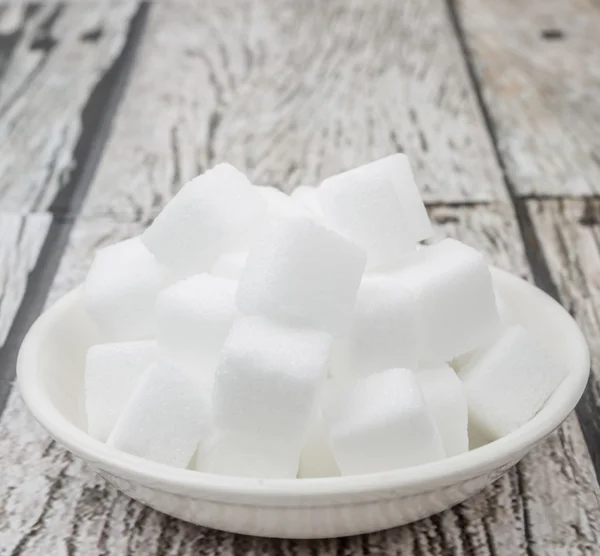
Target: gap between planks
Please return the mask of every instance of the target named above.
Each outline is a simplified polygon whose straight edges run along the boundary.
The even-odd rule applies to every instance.
[[[527,259],[531,267],[534,283],[560,303],[561,296],[545,255],[541,247],[541,242],[527,206],[527,198],[518,196],[516,188],[509,175],[508,170],[499,147],[497,131],[486,102],[482,93],[481,86],[458,11],[455,0],[447,0],[448,12],[463,54],[469,76],[478,101],[481,112],[492,143],[495,156],[502,171],[503,179],[516,216]],[[583,399],[576,409],[579,420],[590,454],[595,455],[593,462],[597,478],[600,478],[600,459],[597,448],[600,444],[600,415],[594,410],[598,405],[594,392],[596,387],[593,373],[585,391]]]
[[[28,277],[26,288],[21,303],[9,330],[6,340],[0,349],[0,416],[3,411],[10,393],[15,375],[17,355],[25,335],[43,308],[57,271],[75,221],[102,155],[112,122],[123,94],[147,18],[149,3],[143,1],[131,20],[122,50],[93,89],[82,111],[82,129],[74,151],[74,167],[68,182],[56,195],[50,207],[50,212],[54,212],[50,226],[35,265]],[[65,218],[61,217],[60,211],[70,214]]]
[[[383,546],[390,551],[410,550],[411,537],[414,554],[440,554],[449,549],[464,553],[486,551],[490,553],[509,546],[520,551],[526,545],[544,547],[549,539],[541,527],[552,525],[549,536],[555,541],[561,540],[563,548],[573,542],[573,534],[578,527],[586,534],[592,517],[581,520],[579,513],[560,528],[564,519],[550,520],[545,512],[554,512],[562,518],[569,502],[569,493],[565,489],[577,484],[584,494],[591,491],[589,484],[572,480],[572,475],[580,470],[567,468],[568,480],[563,482],[556,480],[555,469],[564,466],[566,449],[557,444],[560,437],[555,434],[513,472],[503,478],[483,494],[456,509],[407,527],[368,536],[324,542],[334,552],[372,551],[379,552]],[[226,546],[243,550],[245,543],[255,549],[273,547],[282,552],[321,552],[323,545],[316,543],[271,542],[261,539],[240,538],[217,532],[206,532],[151,511],[115,492],[105,483],[98,487],[81,468],[80,462],[73,464],[63,450],[49,444],[38,459],[48,458],[48,454],[56,456],[56,478],[42,507],[48,510],[40,514],[38,527],[33,535],[44,536],[49,544],[53,542],[63,522],[69,519],[73,529],[69,539],[69,552],[91,553],[96,550],[108,553],[112,542],[118,542],[125,534],[118,526],[125,521],[112,509],[122,507],[122,516],[136,519],[131,534],[144,546],[149,542],[148,537],[156,533],[157,550],[194,553],[203,548],[203,539],[209,539],[212,552]],[[527,272],[524,265],[515,268],[515,250],[518,234],[510,233],[506,238],[513,238],[498,262],[517,271]],[[462,225],[458,214],[453,216],[448,206],[438,206],[436,211],[442,214],[442,223],[465,232],[476,228],[469,223]],[[489,242],[491,247],[496,246],[501,235],[497,229],[476,234],[477,241]],[[16,544],[23,554],[38,546],[33,536],[26,536]],[[492,507],[499,490],[504,501],[495,512]],[[74,514],[52,515],[55,504]],[[575,438],[579,434],[576,423],[572,417],[564,426],[573,428]],[[583,459],[583,444],[573,460]],[[458,527],[460,534],[448,540],[454,527]],[[86,520],[91,523],[91,535],[86,537]],[[97,525],[102,525],[99,538],[93,535]],[[544,491],[544,485],[559,489],[551,493]],[[15,438],[20,438],[22,429],[15,429]],[[468,215],[474,218],[479,211],[473,209]],[[556,459],[556,468],[551,466],[553,453]],[[80,492],[76,483],[80,480],[84,484]],[[156,528],[148,527],[147,522],[156,522]],[[549,508],[545,501],[549,499],[555,502]],[[70,267],[69,260],[63,260],[66,269]],[[526,529],[525,539],[521,535],[521,527]],[[545,468],[553,481],[542,473]],[[101,503],[106,511],[97,511]],[[439,214],[433,214],[434,220],[439,221]],[[39,469],[46,473],[42,461]],[[589,542],[593,542],[595,535],[590,535]],[[514,228],[511,215],[510,230]],[[532,508],[530,517],[527,508]]]

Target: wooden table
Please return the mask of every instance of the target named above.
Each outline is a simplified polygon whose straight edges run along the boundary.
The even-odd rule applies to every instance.
[[[236,0],[74,1],[61,4],[0,5],[0,406],[5,406],[0,422],[0,556],[53,555],[186,555],[227,553],[334,554],[600,554],[600,514],[597,476],[600,469],[600,388],[598,364],[600,345],[600,5],[597,0],[534,0],[530,2],[482,0]],[[409,153],[438,234],[455,236],[485,251],[495,264],[530,279],[562,302],[580,323],[592,347],[594,373],[577,413],[503,478],[464,504],[420,522],[384,532],[337,540],[302,542],[257,539],[208,530],[166,517],[120,494],[54,442],[35,424],[13,386],[16,353],[25,332],[42,308],[81,280],[95,248],[140,232],[186,179],[225,159],[260,183],[275,184],[288,192],[300,183],[316,183],[330,174],[396,151]]]

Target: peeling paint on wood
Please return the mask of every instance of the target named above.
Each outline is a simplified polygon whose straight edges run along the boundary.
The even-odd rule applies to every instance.
[[[69,181],[70,175],[77,163],[74,150],[81,136],[87,133],[82,124],[82,113],[90,96],[99,82],[122,50],[130,23],[139,2],[135,0],[114,0],[106,2],[41,3],[36,10],[27,12],[10,35],[0,35],[0,211],[47,211],[56,196]],[[81,44],[80,34],[101,25],[104,31],[97,41]],[[0,15],[0,28],[7,15],[3,11]]]
[[[518,222],[525,211],[560,300],[571,310],[590,339],[596,373],[600,208],[596,199],[523,200],[514,193],[541,192],[548,195],[594,191],[595,175],[577,149],[596,140],[582,127],[581,119],[572,123],[583,138],[580,146],[564,133],[563,149],[549,141],[558,141],[562,114],[551,114],[555,122],[534,120],[515,115],[526,113],[526,104],[545,86],[546,73],[528,72],[527,94],[508,98],[497,92],[497,47],[503,43],[516,71],[526,70],[518,44],[530,46],[529,22],[536,21],[536,38],[560,58],[558,47],[572,35],[559,18],[546,16],[549,11],[560,14],[573,9],[570,4],[534,5],[515,16],[513,1],[496,6],[483,0],[460,0],[460,13],[484,94],[497,129],[498,150],[515,190],[510,197],[444,2],[279,2],[231,0],[208,6],[190,0],[165,0],[152,3],[142,45],[84,206],[83,217],[76,223],[49,297],[53,301],[81,281],[97,247],[139,234],[183,181],[219,160],[232,161],[259,183],[272,183],[289,190],[299,183],[315,183],[332,173],[401,149],[415,161],[415,169],[439,238],[448,234],[484,251],[491,262],[530,280],[538,272]],[[281,541],[238,536],[189,525],[126,498],[52,441],[34,421],[15,390],[0,420],[0,555],[36,556],[40,554],[105,556],[114,554],[595,554],[600,543],[599,483],[577,418],[574,416],[491,487],[455,508],[408,526],[374,534],[322,541]],[[123,52],[137,3],[132,0],[55,3],[22,8],[0,6],[0,207],[16,213],[5,216],[0,212],[0,345],[14,318],[51,219],[46,213],[22,216],[22,212],[49,209],[70,220],[78,206],[71,196],[84,196],[87,180],[75,180],[65,200],[63,180],[72,170],[76,143],[82,138],[80,117],[98,83]],[[573,48],[586,54],[591,35],[581,19],[568,20],[584,31]],[[591,74],[558,65],[559,72],[570,72],[573,87],[588,84]],[[561,174],[574,159],[580,167],[583,179],[565,182]],[[553,106],[563,106],[566,100],[550,87]],[[587,402],[597,415],[597,389]],[[544,171],[551,177],[543,184],[536,173]],[[491,16],[501,23],[495,28],[486,26]],[[560,155],[548,163],[548,147]],[[69,104],[56,101],[71,90]],[[576,97],[588,115],[586,97]],[[590,6],[583,0],[577,4],[584,13]],[[510,112],[513,103],[525,112]]]
[[[275,184],[288,191],[300,183],[316,183],[331,174],[400,150],[410,154],[423,194],[428,201],[489,201],[503,196],[501,177],[465,74],[464,65],[443,4],[436,0],[400,2],[376,1],[287,2],[228,0],[208,8],[190,0],[177,2],[174,10],[170,2],[156,2],[152,9],[136,68],[106,149],[106,155],[83,209],[86,217],[102,216],[149,221],[185,180],[224,159],[248,173],[253,182]]]
[[[597,3],[592,0],[528,2],[524,4],[518,0],[457,0],[461,21],[466,33],[474,64],[499,137],[499,146],[509,173],[519,193],[526,195],[573,195],[600,193],[600,104],[596,99],[600,86],[600,50],[598,46],[598,30],[600,26],[600,11]]]

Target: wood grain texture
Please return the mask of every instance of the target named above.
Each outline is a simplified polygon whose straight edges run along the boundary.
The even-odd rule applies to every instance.
[[[50,223],[51,217],[47,214],[41,214],[23,215],[0,212],[0,347],[3,345],[15,315],[22,300],[28,276],[36,262]]]
[[[570,199],[562,200],[531,200],[527,204],[544,253],[549,263],[553,280],[559,293],[561,301],[579,323],[588,341],[592,358],[592,377],[578,411],[584,427],[596,469],[600,469],[600,446],[597,441],[600,437],[600,200],[587,198],[579,200]]]
[[[500,173],[465,74],[465,68],[443,4],[436,0],[399,2],[346,0],[295,2],[228,0],[210,6],[191,0],[157,2],[152,6],[147,30],[131,80],[106,149],[106,154],[83,210],[86,217],[150,220],[185,180],[220,161],[227,160],[249,174],[255,183],[271,183],[287,190],[300,183],[316,183],[333,173],[403,149],[411,156],[425,198],[429,201],[487,201],[503,195]]]
[[[280,553],[285,554],[367,554],[396,553],[410,555],[485,554],[591,554],[600,539],[600,516],[597,503],[598,488],[577,421],[574,417],[524,459],[519,465],[482,493],[453,509],[411,525],[369,535],[326,541],[278,541],[239,536],[196,527],[156,512],[120,494],[50,439],[32,419],[15,391],[0,424],[0,514],[4,513],[6,526],[0,527],[0,547],[13,556],[30,556],[42,554],[95,556],[124,554],[167,555]],[[528,278],[529,273],[512,215],[505,205],[485,207],[436,207],[430,211],[439,237],[446,235],[457,237],[487,253],[493,262]],[[139,233],[144,228],[140,222],[117,223],[105,219],[80,221],[75,227],[50,296],[50,302],[80,282],[91,261],[93,251],[101,246]]]
[[[142,47],[84,208],[84,217],[76,224],[49,297],[50,302],[82,280],[95,248],[139,233],[184,180],[220,160],[232,161],[258,182],[276,184],[288,190],[299,183],[314,183],[334,172],[397,150],[405,150],[413,160],[439,236],[452,235],[486,252],[494,263],[529,279],[531,273],[506,189],[443,3],[435,0],[398,2],[290,2],[231,0],[210,5],[189,0],[160,0],[153,4]],[[31,418],[15,390],[0,421],[0,556],[53,554],[69,556],[239,554],[381,554],[434,555],[457,554],[595,554],[600,544],[598,485],[581,430],[574,416],[498,482],[460,506],[414,524],[376,534],[326,541],[275,541],[228,534],[193,526],[154,511],[118,493],[50,439]],[[0,10],[0,132],[20,126],[22,136],[29,132],[32,144],[20,143],[19,149],[37,149],[0,158],[0,206],[21,211],[46,206],[59,213],[71,205],[56,202],[73,162],[73,150],[82,133],[80,119],[98,82],[119,55],[134,8],[130,1],[67,4],[52,21],[55,5],[23,10]],[[536,215],[532,204],[529,210],[555,277],[567,273],[558,290],[569,301],[573,255],[556,252],[559,233],[548,231],[558,216]],[[23,287],[36,233],[17,251],[24,234],[15,233],[15,223],[7,235],[9,267],[19,269],[9,281],[11,292]],[[508,164],[512,178],[527,174],[528,165],[539,164],[537,150],[531,156]],[[31,107],[18,118],[19,102],[2,107],[20,82]],[[57,107],[60,90],[60,79],[67,80],[76,100]],[[576,287],[585,292],[596,264],[591,263]],[[583,257],[589,240],[572,242]],[[48,145],[60,144],[56,158],[47,154]],[[45,124],[44,144],[36,131]],[[585,224],[577,225],[577,234],[587,234]],[[82,18],[102,25],[81,26]],[[36,113],[38,104],[53,115]],[[584,223],[595,219],[589,208]],[[446,202],[463,203],[459,206],[439,206]],[[0,312],[0,333],[6,312]]]
[[[0,209],[20,212],[53,209],[52,204],[58,193],[70,183],[71,175],[79,164],[77,148],[87,131],[85,127],[86,108],[96,89],[122,51],[131,19],[137,8],[138,0],[97,0],[99,1],[66,3],[46,2],[18,10],[18,6],[7,6],[0,13]]]
[[[468,45],[498,137],[499,147],[510,177],[519,193],[525,195],[571,195],[594,194],[600,192],[600,107],[596,91],[600,88],[600,49],[598,45],[598,30],[600,26],[600,5],[592,0],[528,2],[526,6],[518,0],[498,2],[493,0],[457,0],[461,22],[467,36]]]
[[[552,210],[533,209],[528,200],[532,195],[548,199],[560,194],[572,197],[595,192],[600,165],[596,153],[598,142],[595,125],[600,119],[600,112],[591,92],[600,79],[597,63],[600,59],[595,30],[600,19],[600,5],[585,0],[566,4],[558,2],[533,3],[521,14],[521,7],[512,1],[499,4],[475,0],[458,2],[450,1],[449,5],[485,119],[500,163],[504,169],[506,186],[514,206],[528,260],[532,268],[535,284],[565,304],[572,305],[572,297],[558,286],[556,275],[561,267],[555,251],[562,251],[567,243],[555,222],[555,229],[536,221],[532,214],[552,214]],[[600,418],[598,412],[600,382],[594,372],[578,407],[577,411],[596,471],[600,477]],[[582,289],[581,282],[574,282],[568,293]],[[574,245],[574,257],[582,256],[580,245]],[[565,222],[566,230],[574,230],[573,222]],[[586,202],[586,207],[593,211],[593,201]]]

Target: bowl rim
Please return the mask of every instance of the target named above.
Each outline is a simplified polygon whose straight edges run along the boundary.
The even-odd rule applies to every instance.
[[[463,480],[476,477],[505,465],[515,463],[535,444],[556,429],[570,414],[583,394],[590,371],[590,358],[588,346],[581,330],[569,313],[555,300],[533,285],[506,271],[491,266],[494,280],[537,297],[540,303],[550,304],[576,347],[570,357],[573,361],[570,372],[546,404],[528,423],[502,438],[479,448],[441,460],[413,467],[382,472],[351,476],[295,479],[261,479],[220,475],[171,467],[119,451],[92,437],[72,423],[55,407],[46,394],[39,378],[43,370],[37,353],[47,330],[80,295],[81,285],[60,298],[35,321],[23,342],[17,359],[17,375],[20,391],[30,412],[52,437],[75,454],[93,465],[119,476],[167,490],[193,491],[214,496],[232,495],[257,496],[280,500],[290,497],[299,498],[342,495],[352,493],[371,493],[375,491],[398,491],[425,492]]]

